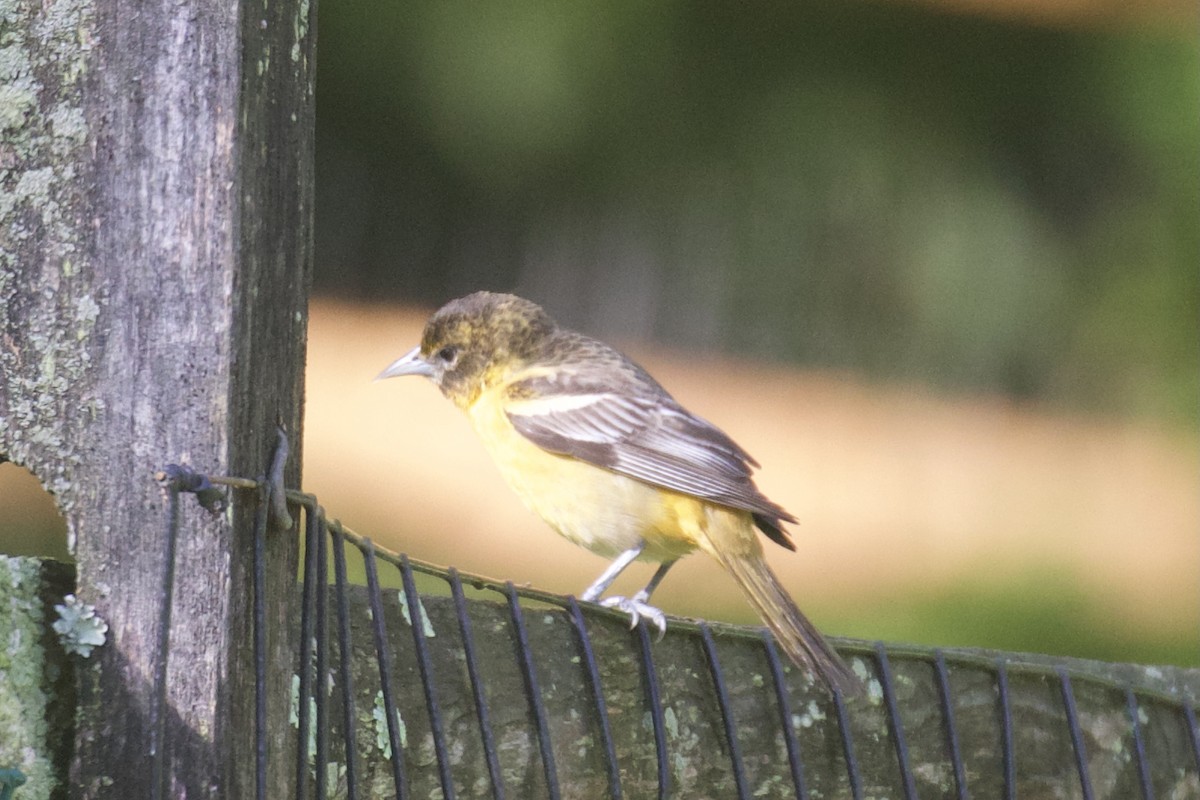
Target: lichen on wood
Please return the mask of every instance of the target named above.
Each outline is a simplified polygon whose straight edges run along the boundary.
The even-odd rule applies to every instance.
[[[18,769],[26,780],[17,796],[22,800],[43,800],[64,796],[67,761],[74,709],[71,685],[71,663],[51,629],[53,618],[52,605],[73,587],[73,577],[68,565],[31,558],[0,557],[0,769]]]

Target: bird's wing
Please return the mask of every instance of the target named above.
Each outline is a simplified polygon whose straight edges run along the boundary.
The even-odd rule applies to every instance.
[[[521,379],[510,386],[505,410],[516,430],[545,450],[575,458],[651,484],[751,512],[764,532],[785,546],[792,546],[779,527],[779,521],[795,522],[792,516],[762,495],[753,484],[750,469],[758,464],[721,430],[682,408],[646,376],[626,373],[615,388],[577,374],[561,372]]]

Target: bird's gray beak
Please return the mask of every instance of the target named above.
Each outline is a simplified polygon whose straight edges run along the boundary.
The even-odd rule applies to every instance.
[[[406,354],[392,363],[375,378],[376,381],[399,376],[418,375],[431,378],[435,375],[432,365],[425,361],[421,356],[419,347],[415,347]]]

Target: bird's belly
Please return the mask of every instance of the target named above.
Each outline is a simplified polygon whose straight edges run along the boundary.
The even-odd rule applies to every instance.
[[[679,503],[697,503],[694,499],[663,490],[571,457],[553,454],[535,445],[514,429],[502,411],[488,411],[477,406],[469,412],[474,426],[506,481],[526,505],[564,537],[603,556],[612,557],[645,541],[644,559],[662,561],[674,559],[695,549],[697,542],[678,525],[676,508]]]

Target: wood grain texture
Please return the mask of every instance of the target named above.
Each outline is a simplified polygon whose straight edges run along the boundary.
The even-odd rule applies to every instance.
[[[80,672],[81,710],[73,779],[77,797],[149,796],[147,711],[156,638],[166,505],[151,475],[166,463],[182,461],[207,471],[255,476],[266,469],[280,421],[293,436],[288,483],[298,484],[307,293],[311,271],[313,61],[315,5],[303,0],[272,4],[85,2],[42,3],[6,0],[5,16],[19,59],[20,113],[2,115],[0,250],[0,453],[30,469],[52,493],[66,517],[78,566],[78,593],[109,622],[110,640]],[[251,509],[241,498],[222,517],[186,514],[179,547],[168,679],[168,796],[245,797],[252,791]],[[296,564],[294,538],[284,535],[267,542],[271,629],[282,632]],[[270,728],[280,736],[288,719],[286,677],[271,684]],[[272,657],[282,659],[288,642],[273,633]],[[288,785],[282,763],[270,777],[276,787]]]

